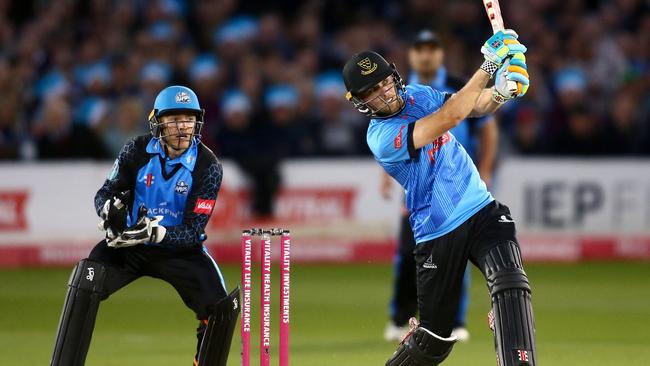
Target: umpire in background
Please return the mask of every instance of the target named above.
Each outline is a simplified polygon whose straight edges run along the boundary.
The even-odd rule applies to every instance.
[[[161,91],[156,98],[149,120],[150,134],[133,138],[123,147],[106,180],[95,196],[95,208],[101,219],[100,228],[106,232],[106,237],[93,248],[88,258],[81,260],[74,269],[70,278],[52,359],[51,366],[84,366],[93,330],[99,302],[141,276],[149,276],[164,280],[174,287],[186,305],[194,311],[200,323],[197,332],[198,343],[193,365],[225,366],[239,310],[239,288],[228,294],[219,268],[202,244],[206,237],[204,230],[215,204],[222,178],[222,166],[213,153],[200,140],[204,114],[196,95],[191,89],[181,86],[170,86]]]
[[[401,219],[398,241],[399,245],[395,257],[395,262],[393,296],[390,303],[391,322],[386,327],[384,337],[387,341],[400,341],[408,330],[408,320],[416,315],[417,301],[415,262],[413,255],[415,243],[408,218],[409,214],[405,209]],[[410,69],[408,83],[427,85],[440,92],[455,93],[465,85],[466,80],[450,75],[444,65],[444,47],[437,34],[429,30],[421,30],[414,38],[408,54]],[[468,118],[450,130],[468,153],[477,167],[482,180],[490,187],[492,173],[494,168],[499,134],[498,127],[493,115],[476,118]],[[460,341],[468,341],[470,336],[466,326],[466,313],[469,302],[470,268],[468,267],[464,276],[459,309],[452,334]],[[387,197],[392,185],[392,180],[388,174],[384,174],[381,190],[383,196]]]

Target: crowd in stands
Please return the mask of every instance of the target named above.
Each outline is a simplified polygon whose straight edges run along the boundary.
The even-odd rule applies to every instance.
[[[96,0],[78,1],[0,0],[0,160],[113,159],[129,137],[148,132],[147,118],[157,93],[169,84],[186,85],[194,89],[207,113],[202,140],[220,156],[233,158],[257,171],[269,161],[292,157],[369,156],[365,140],[367,120],[344,99],[345,89],[339,72],[350,55],[365,49],[375,49],[397,64],[403,75],[409,73],[405,55],[413,35],[422,29],[433,29],[445,41],[447,70],[452,74],[468,77],[481,63],[480,47],[492,32],[481,5],[474,0],[304,1],[249,2],[233,0]],[[506,105],[499,113],[502,153],[511,155],[650,156],[650,3],[645,0],[520,0],[501,3],[507,25],[516,30],[529,50],[527,56],[532,86],[524,99]]]

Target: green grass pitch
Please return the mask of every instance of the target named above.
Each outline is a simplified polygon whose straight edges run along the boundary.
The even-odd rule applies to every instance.
[[[648,365],[650,358],[650,263],[589,263],[576,265],[531,264],[526,267],[533,286],[533,301],[536,318],[539,361],[540,365],[627,365]],[[382,334],[387,319],[386,310],[390,289],[391,265],[327,265],[317,266],[297,265],[292,268],[291,364],[302,366],[382,365],[396,347],[383,341]],[[161,366],[191,365],[194,351],[196,321],[170,285],[150,278],[142,278],[118,292],[101,305],[87,364],[94,366],[152,365]],[[0,365],[47,365],[49,361],[65,290],[69,269],[0,270]],[[469,316],[470,343],[457,345],[444,365],[494,366],[495,362],[492,337],[487,327],[486,314],[490,307],[482,276],[474,271]],[[223,271],[230,288],[239,280],[238,267],[224,266]],[[275,301],[272,364],[277,364],[277,295]],[[238,329],[233,344],[229,365],[240,365]],[[274,267],[274,292],[278,290],[278,272]],[[257,331],[254,327],[253,348],[257,351]],[[259,308],[253,307],[255,325]],[[253,354],[253,363],[257,364],[257,354]]]

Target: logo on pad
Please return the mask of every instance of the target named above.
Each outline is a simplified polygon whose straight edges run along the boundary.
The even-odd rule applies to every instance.
[[[93,281],[95,272],[93,267],[89,267],[87,268],[88,272],[88,275],[86,277],[87,280],[92,281]]]
[[[206,214],[208,215],[212,213],[216,200],[208,200],[199,198],[198,200],[197,198],[196,204],[194,208],[194,212],[198,214]]]
[[[528,362],[529,360],[529,358],[528,351],[524,350],[517,350],[517,352],[518,360],[521,361]]]

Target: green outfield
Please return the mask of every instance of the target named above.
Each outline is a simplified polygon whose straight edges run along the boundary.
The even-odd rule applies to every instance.
[[[539,360],[541,365],[627,365],[647,365],[650,358],[650,263],[592,263],[577,265],[529,265],[527,269],[534,288],[533,300],[537,324]],[[386,305],[390,289],[390,265],[306,266],[292,268],[292,303],[291,364],[303,366],[383,365],[396,346],[383,341],[382,334],[386,321]],[[143,278],[122,290],[101,305],[87,365],[190,366],[195,344],[195,321],[191,312],[186,309],[172,287],[158,280]],[[0,270],[0,365],[48,365],[69,271],[64,269]],[[471,294],[469,326],[472,337],[470,343],[457,345],[445,365],[495,366],[492,338],[486,324],[486,314],[490,307],[482,279],[475,271]],[[239,278],[238,267],[226,267],[222,270],[231,287]],[[237,331],[229,365],[239,365],[239,337]],[[274,272],[275,290],[277,295],[278,274]],[[272,340],[277,345],[277,327]]]

